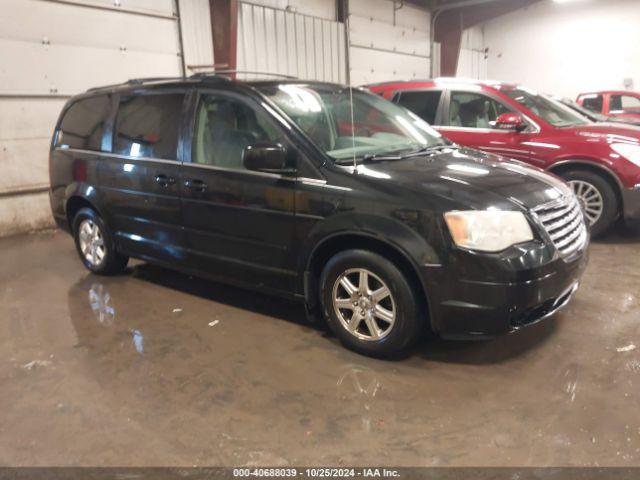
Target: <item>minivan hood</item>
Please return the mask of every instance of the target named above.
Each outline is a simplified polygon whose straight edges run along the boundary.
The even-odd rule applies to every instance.
[[[479,209],[496,208],[505,210],[522,209],[530,209],[571,194],[569,186],[557,177],[548,174],[541,170],[516,161],[488,153],[466,148],[454,148],[434,154],[398,160],[372,162],[358,165],[358,174],[380,180],[381,186],[387,183],[381,180],[390,180],[419,194],[431,193],[447,201],[445,208],[465,209]]]

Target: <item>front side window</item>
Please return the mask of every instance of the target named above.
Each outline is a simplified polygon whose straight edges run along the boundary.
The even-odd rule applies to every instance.
[[[442,93],[441,91],[434,90],[432,91],[411,91],[401,92],[397,101],[398,104],[413,112],[428,123],[432,125],[435,123],[438,107]]]
[[[597,95],[589,95],[582,97],[582,106],[587,109],[598,113],[602,112],[603,106],[603,99],[602,95]]]
[[[380,155],[413,151],[431,146],[444,145],[449,143],[417,115],[376,95],[356,89],[324,84],[271,84],[260,86],[260,90],[282,110],[303,130],[316,146],[336,161],[341,163],[363,158],[368,155]]]
[[[142,157],[175,160],[177,156],[177,151],[181,113],[184,98],[184,94],[149,94],[125,96],[121,98],[114,131],[113,152],[117,154],[133,157]]]
[[[449,118],[448,125],[456,127],[489,129],[493,127],[497,118],[502,114],[509,112],[508,108],[499,102],[483,94],[472,92],[460,92],[452,91],[451,96],[449,110]]]
[[[228,97],[205,94],[201,96],[196,115],[196,123],[193,150],[193,162],[199,164],[210,165],[241,170],[244,169],[243,158],[244,151],[247,146],[258,143],[274,143],[281,139],[280,132],[263,113],[238,100]]]
[[[640,112],[640,98],[634,96],[628,95],[611,95],[610,100],[610,107],[609,109],[611,113],[615,113]]]
[[[501,91],[524,107],[535,115],[553,126],[558,128],[589,124],[588,120],[576,112],[558,102],[544,96],[520,87],[503,87]]]
[[[107,95],[102,95],[79,100],[72,104],[65,114],[59,128],[56,139],[56,146],[63,148],[74,148],[95,151],[102,151],[102,140],[105,126],[111,106],[111,97]]]

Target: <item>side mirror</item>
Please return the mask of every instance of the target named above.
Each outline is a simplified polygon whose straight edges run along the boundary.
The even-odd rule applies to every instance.
[[[243,154],[243,164],[247,170],[271,173],[291,174],[295,172],[295,168],[288,166],[288,157],[286,148],[279,144],[263,143],[250,145],[245,148]]]
[[[494,128],[500,130],[506,130],[519,132],[525,129],[528,126],[522,116],[516,113],[509,112],[499,115],[495,122]]]

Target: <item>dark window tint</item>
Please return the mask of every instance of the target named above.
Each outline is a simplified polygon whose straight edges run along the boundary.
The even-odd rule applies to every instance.
[[[436,115],[442,92],[440,91],[417,91],[413,92],[402,92],[399,97],[397,103],[402,106],[412,111],[428,123],[433,124],[435,123]]]
[[[498,116],[509,111],[507,107],[493,99],[485,95],[471,92],[452,92],[449,111],[449,125],[470,128],[492,128]]]
[[[65,148],[76,148],[97,151],[101,151],[102,139],[106,120],[109,114],[110,106],[110,96],[103,95],[95,97],[83,99],[75,102],[66,112],[61,123],[57,136],[56,145]]]
[[[603,104],[603,97],[600,95],[591,95],[583,98],[583,104],[582,102],[583,107],[598,113],[602,112]]]
[[[197,111],[196,124],[196,132],[194,140],[193,153],[195,163],[219,166],[227,168],[244,169],[243,160],[243,152],[246,147],[256,143],[277,141],[280,136],[280,132],[268,119],[266,115],[237,100],[229,98],[204,95],[201,100]]]
[[[612,95],[610,99],[610,106],[609,110],[613,113],[619,113],[627,111],[634,111],[640,109],[640,98],[635,97],[630,95]]]
[[[184,94],[155,94],[153,95],[127,96],[121,98],[114,134],[113,151],[118,154],[136,157],[146,157],[164,159],[176,159],[180,118]]]

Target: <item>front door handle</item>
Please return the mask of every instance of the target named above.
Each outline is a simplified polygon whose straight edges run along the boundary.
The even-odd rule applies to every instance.
[[[190,180],[186,180],[184,184],[185,186],[186,187],[195,191],[202,192],[206,191],[208,187],[206,183],[201,180],[196,179],[192,179]]]
[[[158,174],[155,178],[155,180],[159,185],[163,187],[167,187],[175,184],[176,182],[175,178],[173,177],[168,176],[164,174]]]

